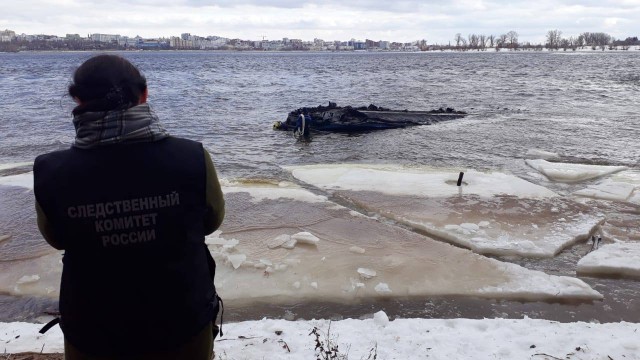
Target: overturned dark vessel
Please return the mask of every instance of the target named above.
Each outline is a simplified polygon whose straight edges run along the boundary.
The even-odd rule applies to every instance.
[[[305,131],[332,132],[342,132],[347,133],[399,128],[420,125],[427,125],[443,121],[465,117],[467,113],[462,111],[457,111],[451,108],[422,111],[394,110],[376,106],[372,104],[367,107],[354,108],[350,106],[340,107],[330,101],[328,106],[321,106],[309,108],[300,108],[289,113],[287,118],[284,122],[278,121],[272,127],[277,130],[300,130],[302,126]]]

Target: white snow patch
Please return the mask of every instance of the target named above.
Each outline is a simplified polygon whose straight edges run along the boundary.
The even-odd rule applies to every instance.
[[[629,243],[617,242],[619,243],[609,244],[602,246],[596,250],[589,253],[578,262],[577,273],[584,275],[613,276],[619,276],[636,278],[640,278],[640,243]]]
[[[550,162],[541,159],[533,160],[528,160],[524,161],[531,167],[539,171],[553,181],[564,182],[578,182],[596,178],[622,171],[628,168],[624,166],[609,166],[595,165],[564,163],[558,163]]]
[[[340,349],[349,349],[349,359],[366,359],[375,345],[378,359],[416,359],[421,354],[437,360],[452,359],[496,359],[503,360],[545,358],[537,354],[549,354],[557,358],[563,358],[570,352],[575,360],[600,359],[638,359],[640,348],[638,342],[639,324],[625,322],[600,324],[580,322],[569,323],[532,319],[395,319],[380,327],[380,319],[375,316],[369,320],[348,319],[335,321],[324,320],[294,321],[266,319],[225,324],[225,336],[215,342],[215,352],[229,359],[263,359],[267,353],[269,359],[280,360],[313,359],[317,356],[309,333],[316,326],[322,335],[330,327],[332,337]],[[64,346],[63,333],[57,325],[44,335],[37,333],[43,324],[17,323],[0,323],[0,342],[7,354],[25,352],[62,353]],[[283,341],[287,344],[289,351],[283,348]]]

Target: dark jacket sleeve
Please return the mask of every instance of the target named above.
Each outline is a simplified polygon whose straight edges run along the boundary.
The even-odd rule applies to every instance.
[[[35,206],[37,218],[37,222],[38,228],[46,241],[53,247],[59,250],[64,250],[64,247],[59,239],[55,239],[51,226],[44,212],[38,202],[36,200]]]
[[[206,202],[207,210],[205,214],[204,223],[205,234],[210,234],[219,228],[224,218],[225,212],[225,203],[215,168],[209,153],[204,149],[204,158],[206,169]]]

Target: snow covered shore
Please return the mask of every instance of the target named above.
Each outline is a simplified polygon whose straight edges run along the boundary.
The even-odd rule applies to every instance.
[[[370,319],[349,319],[331,322],[327,320],[293,321],[267,319],[224,324],[224,336],[215,342],[216,359],[315,359],[316,335],[311,332],[316,328],[320,344],[327,350],[333,346],[338,346],[337,354],[349,359],[373,359],[374,353],[377,359],[612,359],[640,360],[640,324],[623,322],[602,324],[581,322],[569,323],[530,319],[397,319],[390,322],[384,312],[378,312]],[[41,324],[17,323],[0,323],[0,343],[6,353],[36,352],[54,353],[63,351],[63,339],[59,327],[52,328],[46,335],[37,334]]]

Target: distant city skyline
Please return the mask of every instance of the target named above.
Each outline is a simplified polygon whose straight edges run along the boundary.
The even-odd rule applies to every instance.
[[[506,0],[425,0],[370,1],[356,0],[297,1],[289,0],[228,0],[216,1],[194,0],[104,0],[100,2],[73,0],[22,0],[3,3],[0,18],[0,30],[9,29],[18,33],[55,35],[62,36],[75,33],[85,36],[91,33],[119,34],[133,37],[137,35],[147,38],[169,37],[184,33],[206,36],[212,35],[250,40],[293,38],[309,41],[318,38],[327,41],[357,39],[364,39],[408,42],[424,39],[431,44],[445,44],[454,41],[455,35],[481,34],[498,36],[512,30],[517,32],[521,42],[544,43],[547,31],[557,29],[567,36],[578,35],[583,32],[604,32],[618,39],[639,35],[640,29],[637,24],[640,17],[640,0],[542,0],[536,1]]]

